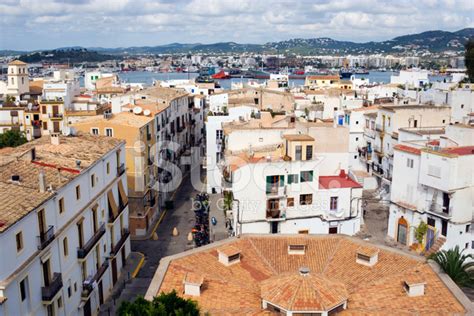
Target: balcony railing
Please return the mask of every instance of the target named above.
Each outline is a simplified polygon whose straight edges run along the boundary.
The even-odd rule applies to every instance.
[[[429,212],[439,215],[446,218],[450,218],[452,215],[451,209],[437,203],[431,203],[429,208]]]
[[[37,236],[38,242],[38,250],[42,250],[46,248],[54,239],[55,235],[54,234],[54,226],[49,226],[48,230],[45,232],[40,234],[40,236]]]
[[[118,207],[118,211],[116,216],[113,216],[113,212],[109,211],[109,223],[113,223],[122,213],[128,205],[128,201],[127,203],[124,203],[119,201]]]
[[[266,218],[269,219],[277,219],[281,217],[281,213],[279,209],[267,209],[266,212]]]
[[[94,288],[93,283],[99,281],[105,273],[109,266],[109,260],[107,257],[105,260],[99,268],[94,276],[92,276],[83,281],[83,285],[82,283],[83,289],[81,295],[82,299],[85,300],[89,299],[91,293],[93,292]]]
[[[124,163],[120,164],[117,168],[117,176],[119,177],[124,174],[126,169],[125,168],[125,164]]]
[[[78,248],[77,255],[78,255],[78,259],[83,259],[87,257],[87,256],[90,252],[95,246],[105,233],[105,224],[102,224],[99,229],[95,232],[91,238],[82,248]]]
[[[42,301],[47,303],[51,303],[63,286],[62,276],[61,273],[54,273],[51,281],[49,285],[41,288],[42,297]]]
[[[117,255],[117,254],[125,243],[128,238],[130,234],[128,228],[124,228],[123,230],[122,228],[122,235],[119,241],[114,245],[112,243],[111,248],[110,256],[113,257]]]
[[[49,116],[50,119],[61,119],[63,118],[63,114],[61,113],[50,113]]]

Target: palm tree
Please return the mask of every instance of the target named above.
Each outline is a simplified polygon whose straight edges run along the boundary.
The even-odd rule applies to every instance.
[[[474,261],[466,262],[470,259],[474,259],[474,256],[470,254],[469,255],[463,254],[464,250],[460,250],[459,246],[456,246],[455,248],[447,250],[442,250],[430,255],[429,259],[434,260],[450,277],[456,284],[462,287],[469,287],[474,288]]]

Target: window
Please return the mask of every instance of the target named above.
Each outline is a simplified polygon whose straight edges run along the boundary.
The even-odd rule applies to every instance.
[[[223,137],[223,131],[221,130],[216,130],[216,140],[222,139]]]
[[[300,160],[302,159],[302,146],[300,145],[296,145],[295,148],[295,160],[299,161]]]
[[[366,124],[365,125],[366,128],[369,128],[369,121],[367,118],[365,121]]]
[[[294,199],[293,197],[291,198],[287,198],[287,207],[294,207]]]
[[[67,290],[68,292],[68,297],[70,298],[72,294],[72,290],[71,285],[69,285]]]
[[[92,128],[91,130],[91,134],[94,135],[99,135],[99,129],[97,128]]]
[[[91,177],[91,186],[92,188],[95,187],[95,174],[92,174]]]
[[[106,128],[105,131],[105,135],[109,137],[113,137],[113,130],[110,128]]]
[[[300,176],[301,182],[309,182],[313,181],[313,171],[302,171],[301,174],[301,178]]]
[[[66,236],[63,240],[63,252],[64,256],[66,256],[67,258],[68,254],[68,240]]]
[[[358,121],[355,122],[357,126],[359,123],[359,121]]]
[[[21,280],[19,284],[20,290],[20,296],[22,303],[27,298],[28,292],[28,277],[25,277],[22,281]]]
[[[23,238],[22,233],[21,231],[16,234],[16,246],[17,252],[20,252],[23,248]]]
[[[60,198],[58,202],[59,212],[61,214],[63,213],[65,209],[64,206],[64,198]]]
[[[470,229],[470,225],[466,225],[466,229],[465,232],[468,233],[469,233]]]
[[[407,167],[409,168],[413,168],[414,164],[414,160],[410,158],[407,158]]]
[[[75,189],[76,193],[76,200],[79,200],[81,198],[80,185],[77,185]]]
[[[329,234],[337,234],[338,232],[338,228],[336,227],[329,227]]]
[[[284,186],[284,176],[282,175],[271,175],[266,177],[266,193],[269,194],[271,193],[276,194],[278,193],[278,187],[280,187]]]
[[[312,204],[312,194],[304,194],[300,195],[300,205],[308,205]]]
[[[110,174],[110,164],[108,161],[106,164],[106,173],[109,174]]]
[[[298,183],[299,182],[298,179],[298,177],[299,179],[298,174],[289,174],[288,177],[288,184]]]
[[[63,305],[62,298],[62,296],[59,296],[58,300],[57,298],[57,303],[58,309],[61,309]]]
[[[465,243],[465,249],[468,249],[469,247],[469,243]]]
[[[337,210],[338,208],[338,197],[330,197],[330,210]]]
[[[306,148],[306,160],[310,160],[312,159],[313,151],[313,146],[311,145],[307,145]]]
[[[46,106],[42,106],[41,109],[42,114],[46,114],[47,112],[47,107]]]

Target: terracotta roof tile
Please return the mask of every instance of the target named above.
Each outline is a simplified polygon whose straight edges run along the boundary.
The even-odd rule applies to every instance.
[[[225,244],[234,247],[242,251],[241,263],[230,266],[224,266],[218,262],[217,251],[223,246],[209,247],[171,260],[159,288],[159,292],[175,289],[180,293],[184,291],[183,280],[188,273],[193,273],[205,279],[205,284],[199,297],[189,297],[197,301],[203,312],[208,312],[212,315],[268,315],[268,311],[262,310],[262,297],[288,307],[303,310],[330,306],[348,298],[347,309],[342,311],[340,315],[451,315],[464,313],[463,307],[425,261],[342,236],[243,236]],[[421,274],[426,283],[425,295],[417,297],[409,297],[402,286],[406,280],[416,280]],[[355,261],[356,253],[362,249],[369,252],[378,250],[378,261],[374,266],[370,267],[359,264]],[[307,244],[306,255],[292,256],[287,253],[289,244]],[[310,273],[307,277],[299,276],[297,271],[302,267],[309,267]]]

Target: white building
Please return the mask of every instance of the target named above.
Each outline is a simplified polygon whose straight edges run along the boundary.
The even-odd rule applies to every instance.
[[[114,76],[114,74],[110,73],[103,73],[99,71],[93,71],[91,72],[86,72],[84,75],[84,85],[87,90],[92,91],[96,88],[95,84],[98,79],[110,77]]]
[[[390,84],[404,85],[410,88],[419,88],[419,87],[429,83],[428,73],[430,73],[426,70],[421,70],[413,69],[411,70],[404,70],[400,71],[399,75],[393,75],[392,74]]]
[[[0,315],[97,315],[98,307],[110,296],[113,285],[117,282],[130,251],[130,242],[128,228],[128,216],[127,179],[125,175],[125,143],[112,138],[82,135],[65,137],[54,134],[49,137],[44,137],[21,146],[1,156],[0,198],[2,202],[0,208],[0,257]]]
[[[205,165],[207,176],[206,184],[208,193],[220,193],[222,190],[222,182],[221,184],[222,175],[220,170],[217,165],[223,157],[222,148],[223,140],[223,128],[222,124],[226,122],[230,122],[241,118],[246,120],[250,119],[251,113],[256,113],[257,111],[256,107],[247,106],[231,107],[225,115],[208,115],[206,118],[205,129],[206,127],[206,161]]]
[[[449,143],[446,138],[442,138],[438,141],[418,142],[407,142],[395,146],[394,161],[394,167],[388,228],[388,236],[404,245],[420,244],[415,237],[415,231],[421,221],[428,224],[428,231],[423,237],[420,246],[425,254],[429,254],[440,249],[450,249],[457,246],[465,250],[465,254],[474,254],[474,232],[473,228],[474,210],[474,183],[473,179],[474,153],[474,146],[448,147]]]
[[[357,200],[362,197],[362,186],[347,176],[343,168],[334,176],[323,172],[322,162],[324,158],[315,154],[315,139],[307,134],[291,134],[291,128],[281,136],[267,137],[273,144],[256,145],[246,150],[234,150],[228,149],[225,157],[224,180],[228,183],[225,190],[230,192],[234,202],[232,209],[232,226],[236,235],[251,233],[266,234],[270,233],[295,234],[301,233],[320,234],[335,234],[340,233],[352,235],[359,231],[362,219]],[[268,135],[269,132],[282,133],[278,130],[268,131],[262,129],[259,133]],[[226,140],[226,144],[233,144],[231,133]]]

